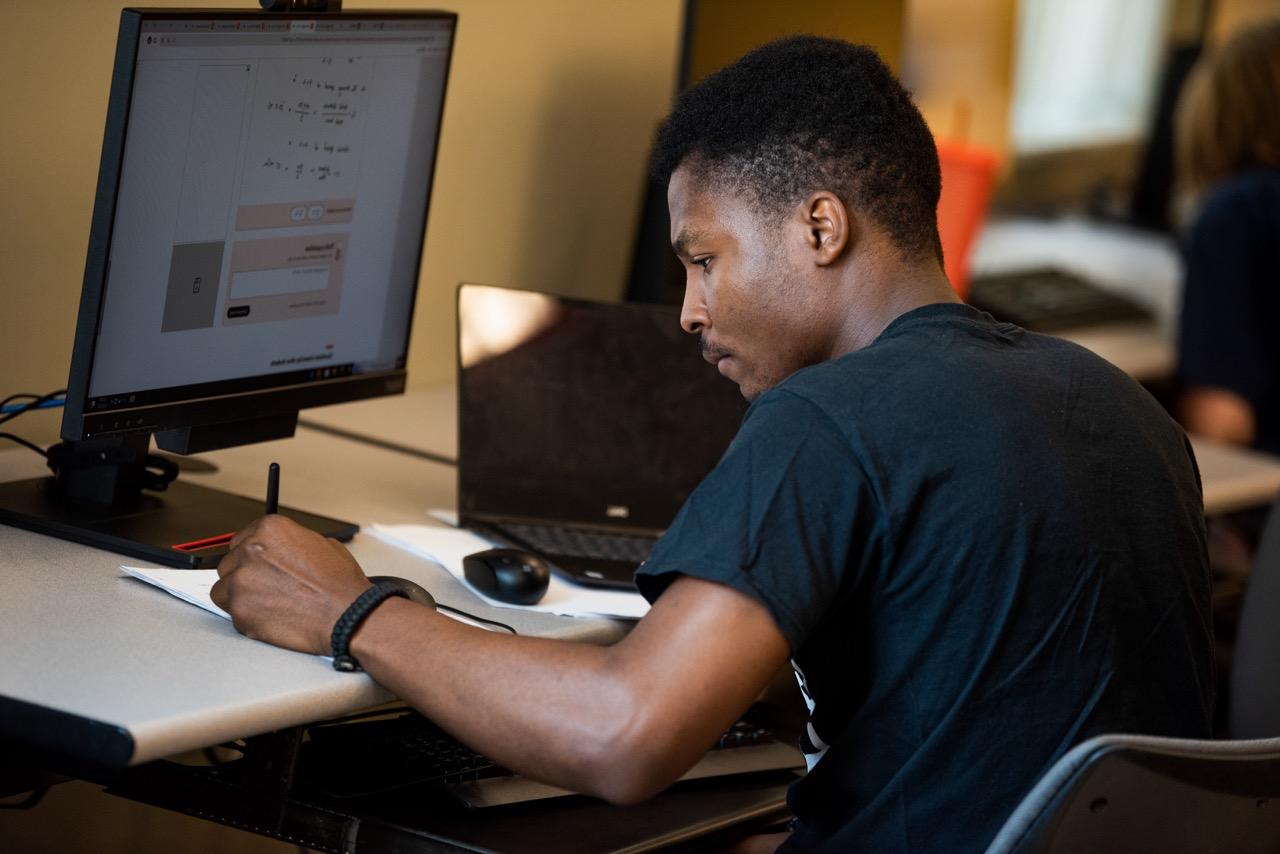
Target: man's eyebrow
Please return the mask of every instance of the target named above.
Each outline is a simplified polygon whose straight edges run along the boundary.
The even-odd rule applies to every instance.
[[[672,243],[672,247],[677,256],[686,256],[689,245],[703,238],[704,232],[693,232],[683,229]]]

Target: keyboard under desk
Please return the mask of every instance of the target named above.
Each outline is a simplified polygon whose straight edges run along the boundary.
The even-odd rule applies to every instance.
[[[799,751],[772,738],[767,731],[746,722],[734,725],[700,764],[702,768],[654,798],[635,806],[618,807],[514,776],[464,747],[418,715],[381,711],[379,719],[320,724],[304,738],[302,727],[245,740],[242,758],[216,764],[190,766],[162,760],[127,770],[107,787],[109,793],[221,823],[323,852],[421,852],[448,850],[594,852],[655,850],[681,844],[717,846],[748,832],[766,830],[787,819],[786,792],[804,761]],[[415,743],[422,747],[416,780],[378,787],[382,771],[399,772],[414,765],[397,759],[384,765],[389,750]],[[345,783],[345,797],[324,790],[347,772],[359,778]],[[321,763],[333,760],[334,768],[320,771]]]

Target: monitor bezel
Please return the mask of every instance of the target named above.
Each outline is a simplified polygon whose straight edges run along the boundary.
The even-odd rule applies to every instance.
[[[324,378],[138,406],[88,412],[89,386],[101,324],[109,269],[109,255],[113,233],[138,52],[144,22],[160,20],[319,20],[324,19],[437,20],[448,24],[450,35],[433,149],[438,157],[442,122],[457,34],[457,13],[440,10],[353,10],[343,13],[290,13],[220,9],[125,8],[121,13],[86,260],[85,272],[75,330],[60,437],[68,441],[232,423],[241,420],[294,413],[307,408],[399,393],[405,390],[413,313],[417,302],[426,229],[437,170],[430,169],[420,222],[420,240],[405,329],[404,357],[396,368],[333,378]]]

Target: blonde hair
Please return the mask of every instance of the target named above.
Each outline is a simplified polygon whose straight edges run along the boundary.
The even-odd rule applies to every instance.
[[[1188,78],[1175,114],[1175,143],[1179,172],[1190,190],[1199,191],[1231,174],[1262,166],[1280,166],[1280,16],[1237,33],[1212,54],[1202,59]]]

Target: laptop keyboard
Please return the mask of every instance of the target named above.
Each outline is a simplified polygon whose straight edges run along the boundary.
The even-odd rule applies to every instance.
[[[303,781],[334,797],[356,797],[388,791],[417,783],[434,783],[448,786],[492,776],[509,775],[509,771],[466,747],[420,715],[406,714],[389,719],[315,727],[310,730],[310,741],[304,744],[299,761],[299,772]]]
[[[1033,331],[1051,331],[1076,327],[1127,322],[1152,322],[1153,316],[1148,310],[1125,297],[1100,288],[1074,275],[1050,268],[997,275],[975,277],[970,286],[969,304],[993,315],[997,320],[1010,322]]]
[[[585,558],[633,563],[638,564],[645,560],[656,542],[656,538],[643,536],[605,533],[598,531],[555,526],[544,526],[503,523],[501,529],[540,553],[550,555],[568,555]]]
[[[300,755],[299,772],[302,783],[334,798],[358,797],[395,790],[407,786],[428,783],[447,786],[511,775],[509,770],[466,747],[421,715],[408,713],[393,718],[313,727]],[[767,744],[775,740],[771,732],[744,721],[738,721],[721,736],[711,751],[721,751]]]

